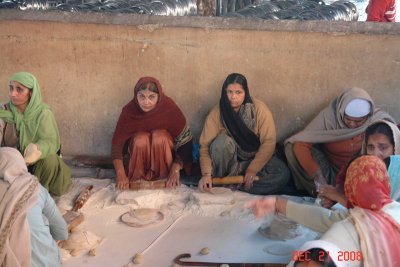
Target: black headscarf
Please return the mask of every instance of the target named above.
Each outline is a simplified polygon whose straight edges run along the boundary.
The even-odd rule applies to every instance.
[[[249,91],[246,78],[242,75],[237,73],[231,73],[226,79],[223,85],[221,93],[220,104],[220,111],[223,120],[226,126],[228,131],[234,139],[239,147],[243,150],[247,152],[253,152],[257,151],[260,145],[260,141],[258,136],[250,129],[247,127],[237,112],[234,111],[228,99],[226,90],[229,84],[240,84],[245,91],[245,97],[244,101],[242,105],[249,103],[249,104],[253,104]],[[252,114],[253,118],[256,115]]]

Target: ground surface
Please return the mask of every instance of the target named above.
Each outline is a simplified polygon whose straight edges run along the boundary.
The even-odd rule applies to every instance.
[[[105,239],[96,248],[97,256],[88,256],[88,250],[81,250],[76,257],[72,257],[65,250],[63,256],[64,260],[63,267],[76,266],[134,266],[131,261],[135,254],[145,251],[143,261],[139,266],[148,267],[171,266],[175,257],[183,253],[192,253],[192,261],[212,261],[224,263],[235,262],[274,263],[289,263],[291,256],[291,252],[299,248],[301,244],[308,240],[316,238],[317,234],[307,228],[296,225],[282,231],[296,231],[298,237],[285,241],[280,241],[267,238],[259,233],[258,229],[261,225],[270,224],[274,216],[269,216],[261,220],[255,220],[250,211],[242,208],[244,202],[256,197],[242,192],[231,192],[222,196],[200,193],[195,189],[183,187],[176,190],[128,191],[123,192],[115,191],[114,186],[108,179],[86,179],[80,178],[74,180],[74,186],[70,193],[58,200],[58,204],[61,210],[67,210],[71,208],[74,197],[88,184],[95,184],[94,193],[82,209],[85,216],[85,222],[79,226],[80,230],[87,231]],[[129,226],[120,221],[120,216],[131,209],[136,208],[158,208],[165,216],[164,220],[156,225],[138,228]],[[208,255],[199,255],[200,249],[207,247],[211,250]]]

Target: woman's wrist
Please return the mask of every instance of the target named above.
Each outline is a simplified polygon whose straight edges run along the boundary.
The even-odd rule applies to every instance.
[[[282,198],[276,197],[275,204],[275,212],[280,213],[284,215],[286,215],[286,210],[287,200]]]
[[[176,173],[179,173],[182,168],[182,164],[181,166],[180,162],[175,161],[175,163],[174,161],[171,167],[171,170]]]
[[[313,179],[316,180],[321,178],[322,177],[323,179],[323,175],[321,170],[317,170],[312,176]]]
[[[275,197],[275,213],[279,213],[279,207],[278,203],[279,199],[278,197]]]

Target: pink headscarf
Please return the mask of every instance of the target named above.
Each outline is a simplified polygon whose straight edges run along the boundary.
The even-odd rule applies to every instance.
[[[399,251],[400,243],[400,224],[390,215],[382,210],[382,207],[392,202],[390,198],[390,188],[389,179],[385,165],[382,160],[374,156],[362,156],[351,163],[347,171],[345,186],[345,194],[349,201],[354,207],[350,211],[350,217],[353,221],[359,235],[364,265],[366,267],[376,267],[381,266],[390,267],[400,266],[400,255]]]

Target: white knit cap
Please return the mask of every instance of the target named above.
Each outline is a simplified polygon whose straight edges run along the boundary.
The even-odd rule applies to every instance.
[[[364,99],[356,98],[349,102],[345,109],[345,114],[352,117],[359,118],[363,117],[371,113],[371,106],[370,102]]]

